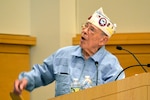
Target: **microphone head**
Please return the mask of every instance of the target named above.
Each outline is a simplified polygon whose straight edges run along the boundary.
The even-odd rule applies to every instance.
[[[120,50],[124,49],[120,46],[116,46],[116,49]]]
[[[98,65],[98,61],[97,62],[96,60],[95,65]]]
[[[150,64],[147,64],[147,67],[150,67]]]

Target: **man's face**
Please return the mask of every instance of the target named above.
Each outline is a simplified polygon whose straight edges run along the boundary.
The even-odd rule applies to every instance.
[[[107,43],[108,37],[109,36],[107,36],[98,28],[92,24],[88,22],[82,27],[81,39],[80,42],[80,46],[84,49],[90,50],[97,49],[104,45],[105,45],[106,41]]]

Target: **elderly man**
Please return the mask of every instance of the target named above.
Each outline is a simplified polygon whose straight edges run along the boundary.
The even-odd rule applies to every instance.
[[[92,86],[95,86],[107,83],[113,81],[114,81],[118,74],[122,69],[117,58],[105,49],[105,45],[111,36],[115,31],[116,25],[111,22],[109,18],[105,15],[102,9],[103,8],[101,8],[96,11],[95,11],[93,15],[88,18],[87,22],[83,26],[81,34],[81,38],[80,45],[76,46],[70,46],[62,48],[58,50],[43,61],[43,64],[39,65],[40,64],[35,64],[30,72],[22,72],[19,76],[19,78],[15,81],[14,86],[14,93],[19,94],[21,94],[22,90],[25,89],[29,91],[31,91],[36,88],[42,86],[48,85],[54,81],[56,81],[56,96],[67,94],[71,92],[71,82],[72,84],[74,78],[78,79],[79,83],[83,81],[85,76],[90,76],[92,82]],[[122,73],[118,79],[122,79],[126,76]]]

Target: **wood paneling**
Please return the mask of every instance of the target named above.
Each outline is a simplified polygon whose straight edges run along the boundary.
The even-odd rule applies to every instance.
[[[149,61],[150,55],[150,33],[117,33],[112,36],[106,45],[106,49],[115,55],[116,55],[120,62],[120,63],[124,69],[125,68],[129,66],[138,64],[136,60],[134,59],[132,55],[127,52],[123,50],[117,50],[116,47],[118,45],[122,46],[125,50],[126,49],[135,54],[135,55],[139,60],[142,64],[150,64],[150,59]],[[133,67],[125,71],[126,75],[126,77],[131,76],[135,74],[144,73],[144,70],[139,66],[137,67]],[[72,40],[73,45],[78,45],[80,41],[80,34],[77,34],[75,38],[74,36]],[[149,68],[145,66],[144,67],[148,72],[150,72],[150,68]]]
[[[23,35],[16,35],[4,34],[0,34],[0,64],[1,68],[0,73],[0,100],[11,100],[10,96],[9,95],[10,91],[12,91],[13,87],[14,80],[18,78],[18,74],[23,71],[28,71],[30,68],[30,46],[31,46],[35,45],[36,41],[36,38],[34,37]],[[29,92],[25,91],[23,91],[23,97],[25,100],[29,100],[30,99]]]
[[[136,76],[128,77],[128,78],[116,81],[101,85],[97,86],[96,86],[92,88],[87,89],[72,93],[60,96],[59,96],[48,100],[150,100],[149,95],[150,97],[150,73],[144,73]]]
[[[36,38],[34,37],[32,37],[28,35],[18,35],[8,34],[4,34],[0,33],[0,43],[9,44],[16,44],[29,45],[35,45],[36,41],[35,42]]]

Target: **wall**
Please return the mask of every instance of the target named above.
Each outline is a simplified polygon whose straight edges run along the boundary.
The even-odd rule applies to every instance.
[[[29,14],[30,10],[30,0],[0,0],[0,33],[17,34],[21,34],[30,35],[30,12]]]
[[[24,1],[16,0],[0,0],[0,14],[1,12],[0,21],[0,33],[8,34],[12,34],[29,35],[34,36],[38,39],[37,40],[36,46],[32,47],[31,50],[31,67],[32,69],[32,65],[37,63],[41,64],[43,60],[44,59],[54,52],[54,51],[63,46],[70,45],[72,44],[72,38],[74,33],[75,35],[75,16],[75,0],[74,1],[66,0],[60,1],[62,0],[22,0]],[[39,88],[32,91],[31,95],[31,99],[34,100],[44,100],[49,98],[54,97],[55,92],[54,91],[54,82],[53,84],[48,86]],[[67,7],[68,3],[71,7],[69,10]]]
[[[101,7],[103,7],[103,9],[107,16],[109,16],[111,20],[117,24],[117,31],[118,33],[135,32],[149,32],[150,30],[150,22],[149,17],[150,19],[150,15],[149,8],[150,10],[149,3],[150,5],[150,0],[88,0],[88,3],[87,0],[77,0],[77,32],[79,33],[81,29],[80,27],[93,12],[94,11]]]
[[[72,0],[12,0],[0,0],[0,14],[1,12],[0,19],[0,33],[11,34],[31,35],[37,37],[37,45],[31,48],[31,66],[36,63],[41,64],[44,59],[51,54],[56,50],[61,47],[72,44],[72,38],[76,33],[80,33],[80,27],[93,12],[101,6],[104,8],[104,12],[115,22],[116,22],[118,27],[116,32],[149,32],[150,30],[149,26],[150,20],[149,21],[150,15],[149,10],[150,8],[148,4],[150,4],[150,0],[110,0]],[[48,98],[54,97],[54,84],[48,86],[37,89],[32,92],[31,97],[32,100],[45,100]]]
[[[32,36],[36,36],[37,40],[37,44],[36,46],[31,48],[31,68],[33,64],[42,64],[42,61],[57,49],[58,49],[60,45],[60,41],[59,36],[60,35],[59,30],[59,0],[31,0],[31,11],[30,9],[31,17],[31,34]],[[40,87],[31,92],[31,100],[46,100],[51,97],[54,97],[55,92],[54,87],[55,87],[54,82],[52,85],[44,86],[45,87]]]
[[[42,61],[56,50],[61,47],[72,44],[72,41],[73,33],[77,33],[75,31],[75,1],[73,0],[72,1],[68,0],[62,0],[64,1],[58,0],[32,0],[31,3],[31,35],[35,35],[37,38],[37,46],[32,48],[31,51],[31,64],[40,63],[42,63]],[[51,85],[49,85],[45,87],[41,87],[33,91],[31,97],[32,100],[45,100],[49,98],[54,97],[55,91],[55,85],[54,83]],[[69,10],[67,5],[66,7],[66,1],[70,8]]]
[[[60,15],[60,25],[59,23],[60,27],[60,31],[59,29],[60,35],[60,47],[63,47],[68,45],[72,45],[72,38],[69,38],[75,36],[76,32],[77,34],[76,29],[76,0],[58,0],[60,1],[59,5],[60,3],[59,7]]]

